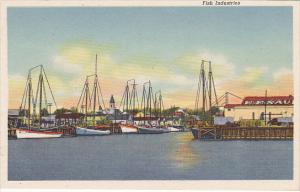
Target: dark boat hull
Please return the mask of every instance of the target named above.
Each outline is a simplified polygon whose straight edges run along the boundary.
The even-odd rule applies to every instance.
[[[158,134],[165,133],[165,131],[161,129],[155,128],[138,127],[138,133],[141,134]]]

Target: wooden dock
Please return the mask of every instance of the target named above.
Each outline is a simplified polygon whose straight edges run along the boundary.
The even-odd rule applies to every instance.
[[[201,127],[199,128],[193,128],[192,131],[193,135],[195,139],[206,140],[289,140],[293,139],[293,127]]]

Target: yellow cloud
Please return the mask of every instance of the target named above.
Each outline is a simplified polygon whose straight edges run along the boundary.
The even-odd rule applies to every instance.
[[[259,81],[263,76],[266,71],[266,68],[264,67],[249,67],[245,69],[244,73],[242,73],[241,78],[238,80],[243,81],[243,83],[251,84],[256,83],[257,83],[258,79]]]
[[[179,67],[184,71],[186,71],[190,73],[199,74],[200,68],[202,61],[203,60],[207,61],[211,61],[212,71],[214,75],[215,79],[223,80],[230,79],[231,79],[235,72],[235,68],[234,66],[224,55],[220,54],[211,53],[207,51],[198,51],[200,52],[195,52],[184,54],[178,58],[177,62],[176,62]],[[208,71],[208,64],[209,63],[205,62],[205,70]]]
[[[27,78],[21,75],[17,74],[15,75],[10,75],[8,80],[9,98],[9,108],[16,109],[17,109],[20,107],[25,85],[26,81]]]

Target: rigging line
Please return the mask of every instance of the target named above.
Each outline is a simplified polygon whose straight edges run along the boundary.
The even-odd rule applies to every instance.
[[[82,99],[80,105],[80,109],[82,113],[85,113],[85,109],[84,109],[86,105],[84,102],[85,102],[87,97],[86,96],[85,92],[86,86],[84,85],[83,95],[81,99]]]
[[[103,109],[101,105],[100,102],[100,96],[98,88],[96,89],[97,97],[98,105],[99,107],[100,105],[101,109]]]
[[[212,79],[214,91],[215,95],[216,103],[218,106],[218,100],[215,86],[214,79],[213,75],[212,74]]]
[[[100,85],[98,78],[97,79],[97,83],[98,87],[101,97],[101,99],[103,104],[104,110],[106,108],[103,96]]]
[[[35,98],[34,107],[36,105],[38,97],[38,93],[40,88],[41,79],[41,75],[39,75],[38,85],[37,86],[36,93],[35,97],[37,98]]]
[[[51,88],[46,74],[43,66],[41,66],[45,77],[47,82],[48,87],[50,91],[54,104],[55,104],[55,108],[57,108],[57,105],[55,100],[54,97],[53,93]]]
[[[139,102],[136,86],[135,89],[135,94],[137,101],[137,106],[139,106]]]
[[[34,100],[33,89],[31,89],[31,93],[30,93],[32,97],[32,101],[31,101],[33,105],[34,108],[35,105]],[[32,85],[31,84],[31,86],[32,86]],[[35,111],[34,110],[34,112],[35,112]]]
[[[164,105],[163,99],[161,100],[162,104],[162,106],[163,112],[165,110]]]
[[[125,92],[124,90],[121,100],[119,107],[121,110],[121,107],[123,112],[124,110],[123,102],[124,98]]]
[[[133,112],[136,108],[137,105],[138,107],[138,102],[136,103],[137,96],[136,93],[136,86],[135,81],[132,88],[131,99],[132,97],[132,104],[133,102],[132,106]]]
[[[218,101],[219,104],[222,100],[223,102],[223,100],[225,97],[225,95],[222,96],[217,99]],[[216,103],[216,102],[215,100],[212,104],[212,106],[216,105],[220,105]]]
[[[94,115],[96,114],[96,110],[97,100],[98,96],[97,98],[98,95],[97,82],[96,79],[93,87],[94,90],[91,92],[93,92],[92,97],[93,95],[93,111]],[[95,116],[94,117],[95,120]]]
[[[196,96],[195,107],[196,111],[199,107],[199,103],[200,91],[201,87],[200,83],[200,79],[199,78],[197,92]]]
[[[229,94],[233,96],[242,100],[244,99],[230,92],[228,92]]]
[[[123,111],[124,113],[124,104],[123,106],[124,102],[123,104],[125,98],[127,86],[126,85],[121,99],[121,100],[119,108],[121,109],[122,107]]]
[[[79,100],[77,104],[77,110],[78,108],[78,107],[80,103],[81,99],[85,89],[86,81],[88,80],[86,80],[83,87]]]
[[[133,95],[131,92],[133,91],[133,89],[129,92],[128,96],[129,94],[129,108],[128,106],[130,112],[132,106],[131,106],[133,103],[132,99]],[[130,90],[130,89],[129,88],[129,90]]]
[[[201,87],[200,88],[201,84],[200,86],[201,80],[201,67],[200,69],[198,78],[197,91],[195,105],[195,109],[197,109],[199,104],[198,105],[199,99],[199,94]]]
[[[87,92],[88,90],[87,94],[88,92],[88,100],[89,98],[88,102],[89,100],[89,105],[87,106],[89,106],[88,110],[91,111],[91,110],[92,96],[90,92],[90,88],[88,85],[87,90],[88,88]]]
[[[24,105],[20,107],[22,108],[20,109],[24,109],[25,110],[26,109],[27,99],[27,94],[28,96],[27,92],[28,90],[29,92],[28,87],[27,85],[26,92],[24,100],[25,98],[24,103]]]
[[[45,106],[47,110],[48,103],[47,99],[45,86],[44,81],[43,81],[42,85],[44,93]]]
[[[94,96],[95,86],[95,84],[92,89],[91,96],[91,104],[92,102],[92,97]]]
[[[128,114],[129,106],[130,92],[130,89],[128,83],[127,85],[127,90],[126,94],[127,92],[126,97],[126,110]]]
[[[28,94],[26,94],[27,92],[28,86],[28,82],[29,74],[26,81],[25,87],[22,98],[20,108],[22,108],[24,100],[24,96]],[[26,100],[26,99],[25,98],[25,100]]]
[[[104,110],[106,108],[103,96],[100,85],[99,86],[99,81],[98,83],[98,87],[101,97],[101,99],[103,104]]]
[[[144,96],[144,88],[143,86],[142,96],[140,106],[141,106],[140,109],[143,110]]]

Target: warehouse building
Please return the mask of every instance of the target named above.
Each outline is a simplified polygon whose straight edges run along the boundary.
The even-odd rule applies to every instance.
[[[267,122],[275,118],[291,117],[292,118],[294,114],[293,103],[294,97],[291,95],[287,96],[267,96],[269,97],[261,96],[249,96],[244,98],[240,104],[224,104],[224,117],[232,117],[236,121],[247,119],[258,119],[263,120],[266,118]]]

